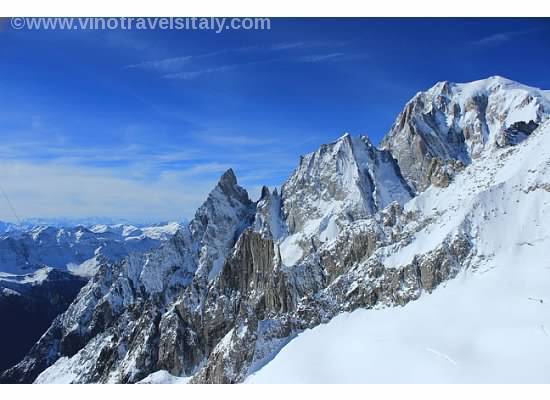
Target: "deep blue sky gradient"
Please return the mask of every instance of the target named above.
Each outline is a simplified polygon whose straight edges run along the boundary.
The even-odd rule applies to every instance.
[[[64,162],[76,168],[97,169],[145,184],[157,181],[161,175],[171,172],[185,174],[187,186],[195,182],[213,182],[226,167],[233,165],[242,184],[254,191],[263,184],[278,185],[290,174],[301,154],[315,150],[320,144],[332,141],[345,132],[368,135],[378,143],[407,101],[418,91],[427,89],[440,80],[463,82],[499,75],[536,87],[550,89],[550,19],[273,19],[269,31],[158,31],[16,31],[4,26],[0,33],[0,160],[43,164]],[[189,215],[192,211],[183,206],[166,215]]]

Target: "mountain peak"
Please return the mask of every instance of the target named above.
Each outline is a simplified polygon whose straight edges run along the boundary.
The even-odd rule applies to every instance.
[[[480,83],[484,82],[488,83],[492,83],[496,82],[501,83],[512,83],[524,86],[520,83],[499,75],[492,75],[485,78],[467,82],[455,82],[447,80],[439,81],[433,87],[439,87],[447,85],[458,85],[456,84],[464,85]]]
[[[197,210],[194,217],[189,226],[192,240],[199,250],[198,258],[195,262],[197,266],[196,275],[208,280],[214,279],[220,272],[224,261],[229,251],[233,246],[240,232],[250,225],[253,214],[254,208],[246,190],[238,185],[234,171],[230,167],[221,177],[217,185],[209,194],[206,200]]]
[[[446,80],[440,81],[424,92],[418,92],[411,101],[424,98],[427,95],[442,95],[448,97],[454,97],[459,92],[469,96],[483,93],[487,91],[494,91],[498,89],[513,89],[538,90],[499,75],[494,75],[486,78],[468,82],[453,82]]]
[[[235,174],[232,168],[229,168],[229,169],[225,171],[223,175],[220,177],[219,184],[220,186],[224,186],[228,185],[233,186],[237,185],[237,179]]]
[[[336,143],[343,142],[351,142],[352,137],[350,133],[346,132],[340,136],[336,141]]]
[[[260,200],[262,200],[266,199],[270,197],[270,191],[268,187],[264,185],[261,190],[261,193]]]
[[[282,188],[283,212],[291,234],[303,230],[306,225],[308,232],[317,232],[324,240],[335,235],[338,231],[338,224],[345,221],[366,218],[393,201],[403,202],[410,200],[410,190],[402,178],[395,162],[387,152],[377,149],[366,136],[354,137],[347,133],[334,142],[322,145],[318,150],[302,157],[299,166]]]
[[[536,127],[550,115],[550,99],[545,91],[524,85],[501,76],[496,75],[487,78],[466,83],[439,82],[425,92],[420,92],[409,101],[382,142],[383,148],[389,150],[396,159],[403,174],[410,186],[421,192],[431,184],[434,171],[443,171],[448,165],[457,162],[468,165],[473,159],[478,158],[485,152],[504,146],[517,144],[529,136]]]
[[[507,82],[507,83],[511,82],[518,83],[499,75],[494,75],[487,78],[485,79],[489,81],[494,81]]]
[[[235,198],[244,204],[246,204],[250,202],[248,195],[245,189],[238,185],[237,179],[235,174],[232,168],[229,168],[220,178],[217,187],[223,193],[230,198]]]

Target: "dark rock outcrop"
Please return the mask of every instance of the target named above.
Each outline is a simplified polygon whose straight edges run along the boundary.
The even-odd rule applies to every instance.
[[[52,269],[43,269],[27,276],[17,276],[21,281],[14,281],[0,280],[0,314],[2,318],[2,328],[0,332],[0,352],[2,356],[0,362],[0,372],[19,362],[33,345],[48,328],[57,315],[64,312],[74,299],[86,282],[86,279],[61,271]],[[44,279],[38,279],[37,274],[45,274]]]

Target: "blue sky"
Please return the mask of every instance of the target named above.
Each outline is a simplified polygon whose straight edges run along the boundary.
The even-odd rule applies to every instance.
[[[379,143],[408,99],[440,80],[464,82],[499,74],[535,87],[550,88],[550,19],[272,19],[270,31],[225,31],[219,35],[211,31],[14,31],[5,24],[0,29],[0,156],[0,184],[8,194],[20,217],[103,216],[143,220],[163,220],[190,217],[225,169],[233,167],[241,184],[257,197],[261,185],[279,186],[298,163],[299,155],[315,150],[320,144],[330,142],[345,132],[368,135]],[[0,219],[13,220],[13,214],[1,198]]]

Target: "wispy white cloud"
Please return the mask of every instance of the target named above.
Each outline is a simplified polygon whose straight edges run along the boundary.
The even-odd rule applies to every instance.
[[[272,50],[288,50],[292,49],[299,48],[307,47],[307,42],[302,41],[300,42],[289,42],[277,43],[270,46],[268,48]]]
[[[229,145],[236,146],[263,146],[272,144],[276,141],[272,138],[268,138],[249,135],[229,133],[221,134],[223,133],[215,133],[205,132],[197,135],[197,139],[201,141],[212,145],[225,146]]]
[[[164,71],[180,68],[191,61],[195,56],[183,56],[181,57],[176,57],[150,61],[146,61],[138,63],[125,66],[126,69],[154,69]]]
[[[257,198],[257,188],[264,184],[280,184],[280,177],[290,174],[296,161],[295,153],[279,146],[272,146],[274,139],[242,134],[221,134],[228,132],[222,129],[216,134],[206,131],[193,137],[193,146],[183,149],[173,145],[154,149],[137,144],[116,148],[87,147],[50,145],[45,140],[0,143],[0,184],[7,192],[20,218],[39,217],[78,217],[95,216],[123,218],[131,220],[160,220],[190,218],[215,185],[221,174],[229,168],[235,169],[240,183],[249,190],[251,198]],[[0,199],[0,219],[13,220],[13,213],[7,204]],[[229,146],[233,150],[224,152],[216,151]]]
[[[243,130],[231,121],[212,121],[179,134],[160,137],[154,133],[160,131],[154,122],[140,126],[140,120],[126,132],[125,124],[109,128],[110,140],[93,142],[86,140],[70,131],[75,124],[63,124],[56,121],[55,114],[38,113],[33,109],[14,115],[7,113],[10,109],[5,107],[0,114],[0,121],[16,121],[10,133],[2,132],[0,143],[0,184],[4,188],[21,218],[38,217],[83,217],[96,216],[142,220],[158,220],[190,218],[225,170],[232,167],[236,172],[239,182],[249,191],[251,198],[256,199],[263,184],[279,186],[295,167],[303,140],[313,138],[308,135],[289,142],[282,142],[276,134],[271,135],[264,130],[257,133]],[[0,197],[0,219],[13,219],[13,213]]]
[[[157,70],[163,72],[176,70],[192,62],[203,59],[211,58],[232,53],[243,53],[258,50],[259,46],[246,46],[232,49],[226,49],[210,52],[192,55],[188,55],[154,60],[146,61],[134,64],[126,65],[124,69],[144,69]]]
[[[314,63],[326,61],[331,60],[340,59],[346,56],[346,54],[344,53],[329,53],[327,54],[309,55],[298,58],[299,61],[304,62]]]
[[[174,57],[145,61],[124,66],[127,69],[138,69],[155,70],[163,73],[176,71],[196,61],[234,53],[247,53],[284,52],[299,49],[305,50],[324,47],[329,48],[334,48],[346,46],[349,42],[339,41],[299,41],[295,42],[286,42],[264,45],[255,45],[224,49],[222,50],[191,55],[185,55]],[[222,66],[215,66],[198,71],[184,72],[180,73],[179,79],[192,79],[205,73],[214,72],[218,72],[223,70],[234,69],[235,65],[224,65]],[[175,74],[167,74],[170,76]]]
[[[512,40],[520,36],[526,35],[544,30],[540,28],[533,28],[535,29],[518,30],[512,31],[498,32],[481,38],[472,42],[472,45],[479,47],[484,47],[497,46],[503,44]]]
[[[303,41],[287,42],[277,43],[266,47],[267,49],[272,50],[280,50],[303,49],[309,49],[325,47],[326,48],[334,48],[347,46],[350,42],[342,41],[332,41]]]
[[[180,171],[165,171],[160,175],[165,176],[171,176],[176,177],[176,176],[188,178],[191,177],[198,177],[206,175],[214,174],[221,175],[230,168],[235,166],[229,163],[211,162],[204,163],[196,164],[185,169]]]
[[[240,184],[248,189],[251,199],[259,198],[259,189],[264,184],[273,184],[273,178],[290,172],[292,168],[284,168],[275,163],[263,167],[253,172],[250,167],[240,162],[198,162],[182,169],[164,169],[152,179],[144,179],[132,171],[133,166],[110,168],[99,168],[92,166],[57,161],[39,162],[28,160],[0,160],[0,169],[2,173],[0,184],[7,194],[19,218],[39,217],[43,218],[70,217],[74,218],[95,216],[134,220],[177,220],[192,218],[196,210],[215,186],[221,174],[229,168],[235,168]],[[0,220],[13,221],[14,215],[8,203],[2,198],[0,202]],[[267,152],[263,157],[264,161],[269,160]]]
[[[83,162],[90,164],[100,165],[104,163],[111,163],[115,162],[128,163],[139,161],[150,164],[154,163],[159,165],[172,162],[181,161],[191,161],[199,159],[204,156],[204,152],[198,149],[191,148],[185,149],[177,148],[173,146],[153,150],[145,146],[135,144],[126,146],[114,147],[107,149],[99,147],[87,147],[64,145],[52,145],[46,141],[42,140],[29,141],[12,143],[0,143],[0,159],[55,160],[60,163]]]
[[[230,71],[246,65],[252,65],[257,63],[245,63],[241,64],[223,65],[221,66],[191,71],[186,71],[175,73],[167,74],[162,77],[168,79],[172,79],[191,80],[199,77],[206,74]]]
[[[258,46],[245,46],[237,48],[228,49],[192,55],[188,55],[168,58],[146,61],[125,66],[126,69],[141,69],[156,70],[163,72],[174,71],[194,61],[220,56],[225,54],[246,52],[258,50]]]
[[[318,63],[332,61],[339,61],[348,60],[365,57],[365,55],[357,54],[335,53],[326,53],[324,54],[315,54],[300,56],[291,56],[263,59],[249,62],[215,66],[217,67],[207,68],[189,71],[183,71],[175,73],[165,74],[162,78],[169,79],[173,79],[190,80],[198,78],[204,75],[236,70],[247,67],[281,62],[304,63]]]

